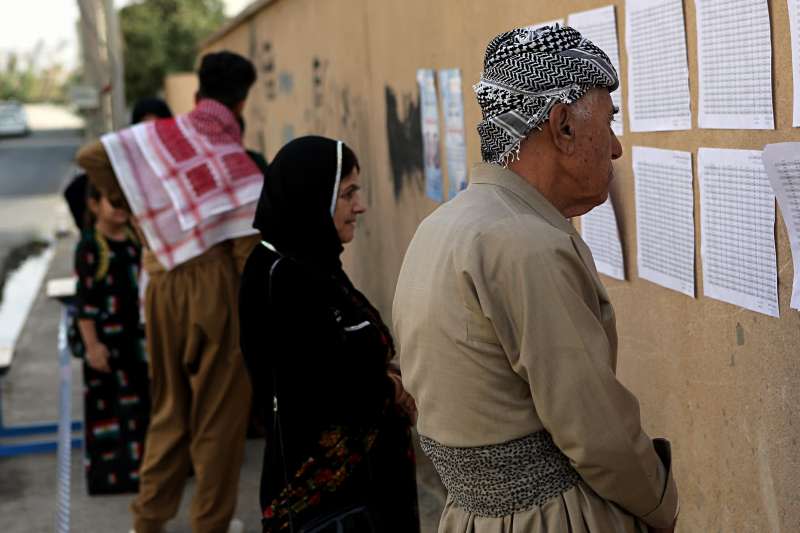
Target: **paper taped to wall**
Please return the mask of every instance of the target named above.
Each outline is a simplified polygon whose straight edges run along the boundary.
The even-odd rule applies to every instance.
[[[691,129],[691,118],[688,65],[682,0],[627,0],[626,5],[626,40],[628,59],[628,114],[631,131],[637,132]]]
[[[460,69],[442,69],[438,71],[439,85],[443,111],[445,131],[444,137],[448,179],[448,199],[452,199],[467,186],[467,161],[464,118],[464,104],[461,86],[462,82]]]
[[[423,147],[425,182],[426,196],[437,202],[443,202],[443,191],[439,131],[439,118],[435,74],[432,69],[419,69],[416,74],[420,92],[420,106]]]
[[[619,51],[616,22],[615,7],[612,5],[601,8],[570,14],[566,23],[577,30],[585,37],[591,41],[608,55],[621,80],[619,60]],[[615,117],[612,127],[615,135],[623,135],[622,90],[621,86],[611,94],[612,102],[620,111]]]
[[[598,272],[619,280],[625,280],[624,260],[619,232],[614,207],[610,196],[606,201],[581,217],[581,234],[584,240],[591,250]]]
[[[637,260],[639,276],[655,283],[693,297],[695,293],[694,261],[695,257],[694,209],[692,157],[690,152],[676,151],[634,146],[633,151],[637,237]]]
[[[774,238],[775,214],[775,198],[763,165],[761,151],[700,148],[698,152],[701,210],[701,252],[703,264],[704,295],[775,317],[779,316],[775,243]]]
[[[763,153],[763,159],[766,172],[773,190],[776,196],[789,235],[793,260],[794,272],[793,286],[790,307],[800,310],[800,142],[791,143],[766,144]]]
[[[696,0],[699,77],[699,112],[698,123],[700,128],[774,129],[772,93],[772,56],[769,14],[767,0]]]

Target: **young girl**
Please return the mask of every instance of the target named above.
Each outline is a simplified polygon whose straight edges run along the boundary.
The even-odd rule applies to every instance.
[[[138,473],[149,417],[150,404],[147,362],[144,350],[144,337],[139,315],[137,283],[141,248],[128,223],[128,213],[114,206],[89,185],[87,206],[92,220],[83,233],[75,253],[75,267],[77,275],[77,325],[70,333],[73,354],[84,359],[84,400],[85,450],[88,491],[90,495],[138,491]]]

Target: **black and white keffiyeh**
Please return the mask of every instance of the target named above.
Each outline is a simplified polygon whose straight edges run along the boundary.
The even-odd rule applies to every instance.
[[[535,29],[521,28],[500,34],[491,41],[487,47],[481,80],[473,87],[484,118],[478,125],[483,160],[504,165],[518,152],[521,141],[535,128],[539,128],[546,121],[553,106],[558,102],[570,104],[578,100],[592,87],[605,87],[612,92],[619,86],[618,76],[607,55],[575,29],[555,24]]]

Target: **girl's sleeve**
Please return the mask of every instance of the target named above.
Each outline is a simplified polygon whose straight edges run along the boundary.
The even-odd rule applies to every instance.
[[[75,257],[75,271],[77,278],[76,294],[77,298],[77,315],[79,319],[96,319],[100,311],[102,303],[102,297],[95,277],[100,259],[96,244],[91,239],[82,239],[76,248]]]

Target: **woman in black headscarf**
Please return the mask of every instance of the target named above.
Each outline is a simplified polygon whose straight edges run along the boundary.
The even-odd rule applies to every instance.
[[[346,532],[414,533],[419,531],[413,456],[410,438],[410,418],[416,416],[413,401],[405,392],[389,362],[394,353],[393,341],[377,310],[356,290],[342,269],[339,255],[355,230],[356,218],[365,211],[358,195],[359,166],[354,153],[343,143],[320,137],[301,137],[283,147],[269,166],[254,223],[264,239],[249,258],[244,271],[240,298],[241,342],[257,401],[264,408],[268,430],[261,484],[263,532],[329,531],[322,526],[336,516]]]

